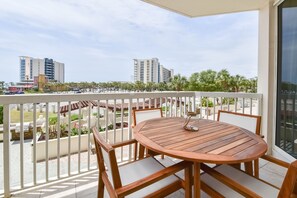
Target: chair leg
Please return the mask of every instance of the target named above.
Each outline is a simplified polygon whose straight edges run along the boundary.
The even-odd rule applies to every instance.
[[[102,179],[102,175],[103,174],[99,173],[98,185],[98,189],[97,196],[99,198],[104,198],[104,183]]]
[[[257,160],[254,160],[254,173],[256,178],[259,178],[259,159],[255,159]]]

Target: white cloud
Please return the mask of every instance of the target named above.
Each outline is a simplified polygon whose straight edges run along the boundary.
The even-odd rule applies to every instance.
[[[133,75],[133,58],[145,58],[158,57],[160,61],[165,67],[174,68],[176,72],[187,75],[205,68],[227,68],[231,73],[236,72],[247,75],[246,68],[251,69],[249,77],[256,75],[257,61],[257,14],[252,12],[232,15],[223,15],[191,19],[159,8],[137,0],[75,0],[45,0],[41,1],[35,0],[20,1],[2,0],[0,8],[0,67],[10,62],[15,65],[10,69],[18,70],[18,56],[23,55],[42,58],[48,56],[66,64],[66,81],[97,81],[120,80],[130,80],[130,76]],[[0,74],[0,79],[11,81],[6,75]],[[93,71],[85,75],[83,71],[87,70]],[[18,81],[18,73],[12,80]],[[9,52],[9,56],[5,56],[2,52]]]

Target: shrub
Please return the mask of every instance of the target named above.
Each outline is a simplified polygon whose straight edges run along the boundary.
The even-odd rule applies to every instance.
[[[49,117],[49,124],[51,125],[55,125],[57,122],[57,117],[56,116],[54,117]]]
[[[77,128],[72,128],[71,131],[71,136],[75,136],[79,134],[78,131],[79,133],[79,129]],[[81,128],[81,135],[86,134],[88,134],[88,129],[86,128]]]
[[[230,105],[235,103],[235,99],[233,98],[223,98],[222,103],[223,104],[228,104],[229,101],[229,105]]]
[[[205,98],[202,98],[202,107],[207,107],[207,103],[208,105],[208,107],[213,107],[213,105],[214,105],[212,101],[207,98],[203,97]]]
[[[78,120],[79,119],[79,115],[78,114],[74,114],[72,115],[71,116],[71,121]],[[83,118],[81,114],[80,118],[82,119]]]

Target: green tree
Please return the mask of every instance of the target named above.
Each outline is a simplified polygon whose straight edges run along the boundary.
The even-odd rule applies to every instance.
[[[251,87],[251,81],[245,78],[243,79],[242,80],[240,84],[241,84],[241,90],[247,93],[247,91],[248,93]]]
[[[231,79],[230,83],[231,89],[234,92],[239,92],[243,90],[242,87],[243,89],[243,85],[245,81],[245,77],[238,75],[234,75],[236,76],[232,76]]]
[[[230,91],[230,84],[231,76],[229,72],[225,69],[223,69],[217,73],[216,82],[217,86],[219,91],[223,91],[226,92]]]
[[[174,74],[173,78],[171,78],[169,82],[170,82],[170,88],[175,91],[182,91],[186,89],[188,85],[188,82],[186,77],[182,76],[179,74],[175,75]]]
[[[209,69],[209,70],[204,71],[200,72],[199,77],[200,86],[199,91],[218,91],[217,83],[216,82],[217,72]]]
[[[3,124],[3,107],[4,106],[0,105],[0,124]]]
[[[200,80],[200,73],[196,72],[197,73],[194,73],[190,76],[189,81],[188,90],[191,91],[199,91],[201,89]]]
[[[3,94],[4,88],[4,84],[5,82],[4,81],[0,81],[0,94]]]
[[[250,92],[253,93],[257,93],[257,84],[258,80],[257,77],[253,77],[255,78],[251,78],[250,81]]]
[[[156,89],[160,91],[165,91],[169,90],[168,85],[166,82],[161,82],[157,84],[157,88]]]
[[[144,83],[140,81],[136,81],[134,84],[134,87],[136,91],[144,91],[145,89],[145,84]]]
[[[147,92],[148,90],[150,92],[155,90],[156,88],[156,83],[152,82],[149,82],[145,84],[145,88]]]

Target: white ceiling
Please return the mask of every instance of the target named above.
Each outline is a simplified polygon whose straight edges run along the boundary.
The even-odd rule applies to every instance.
[[[206,16],[218,14],[237,12],[247,11],[254,10],[258,10],[263,7],[270,1],[268,0],[142,0],[144,1],[157,6],[185,15],[191,17]]]

